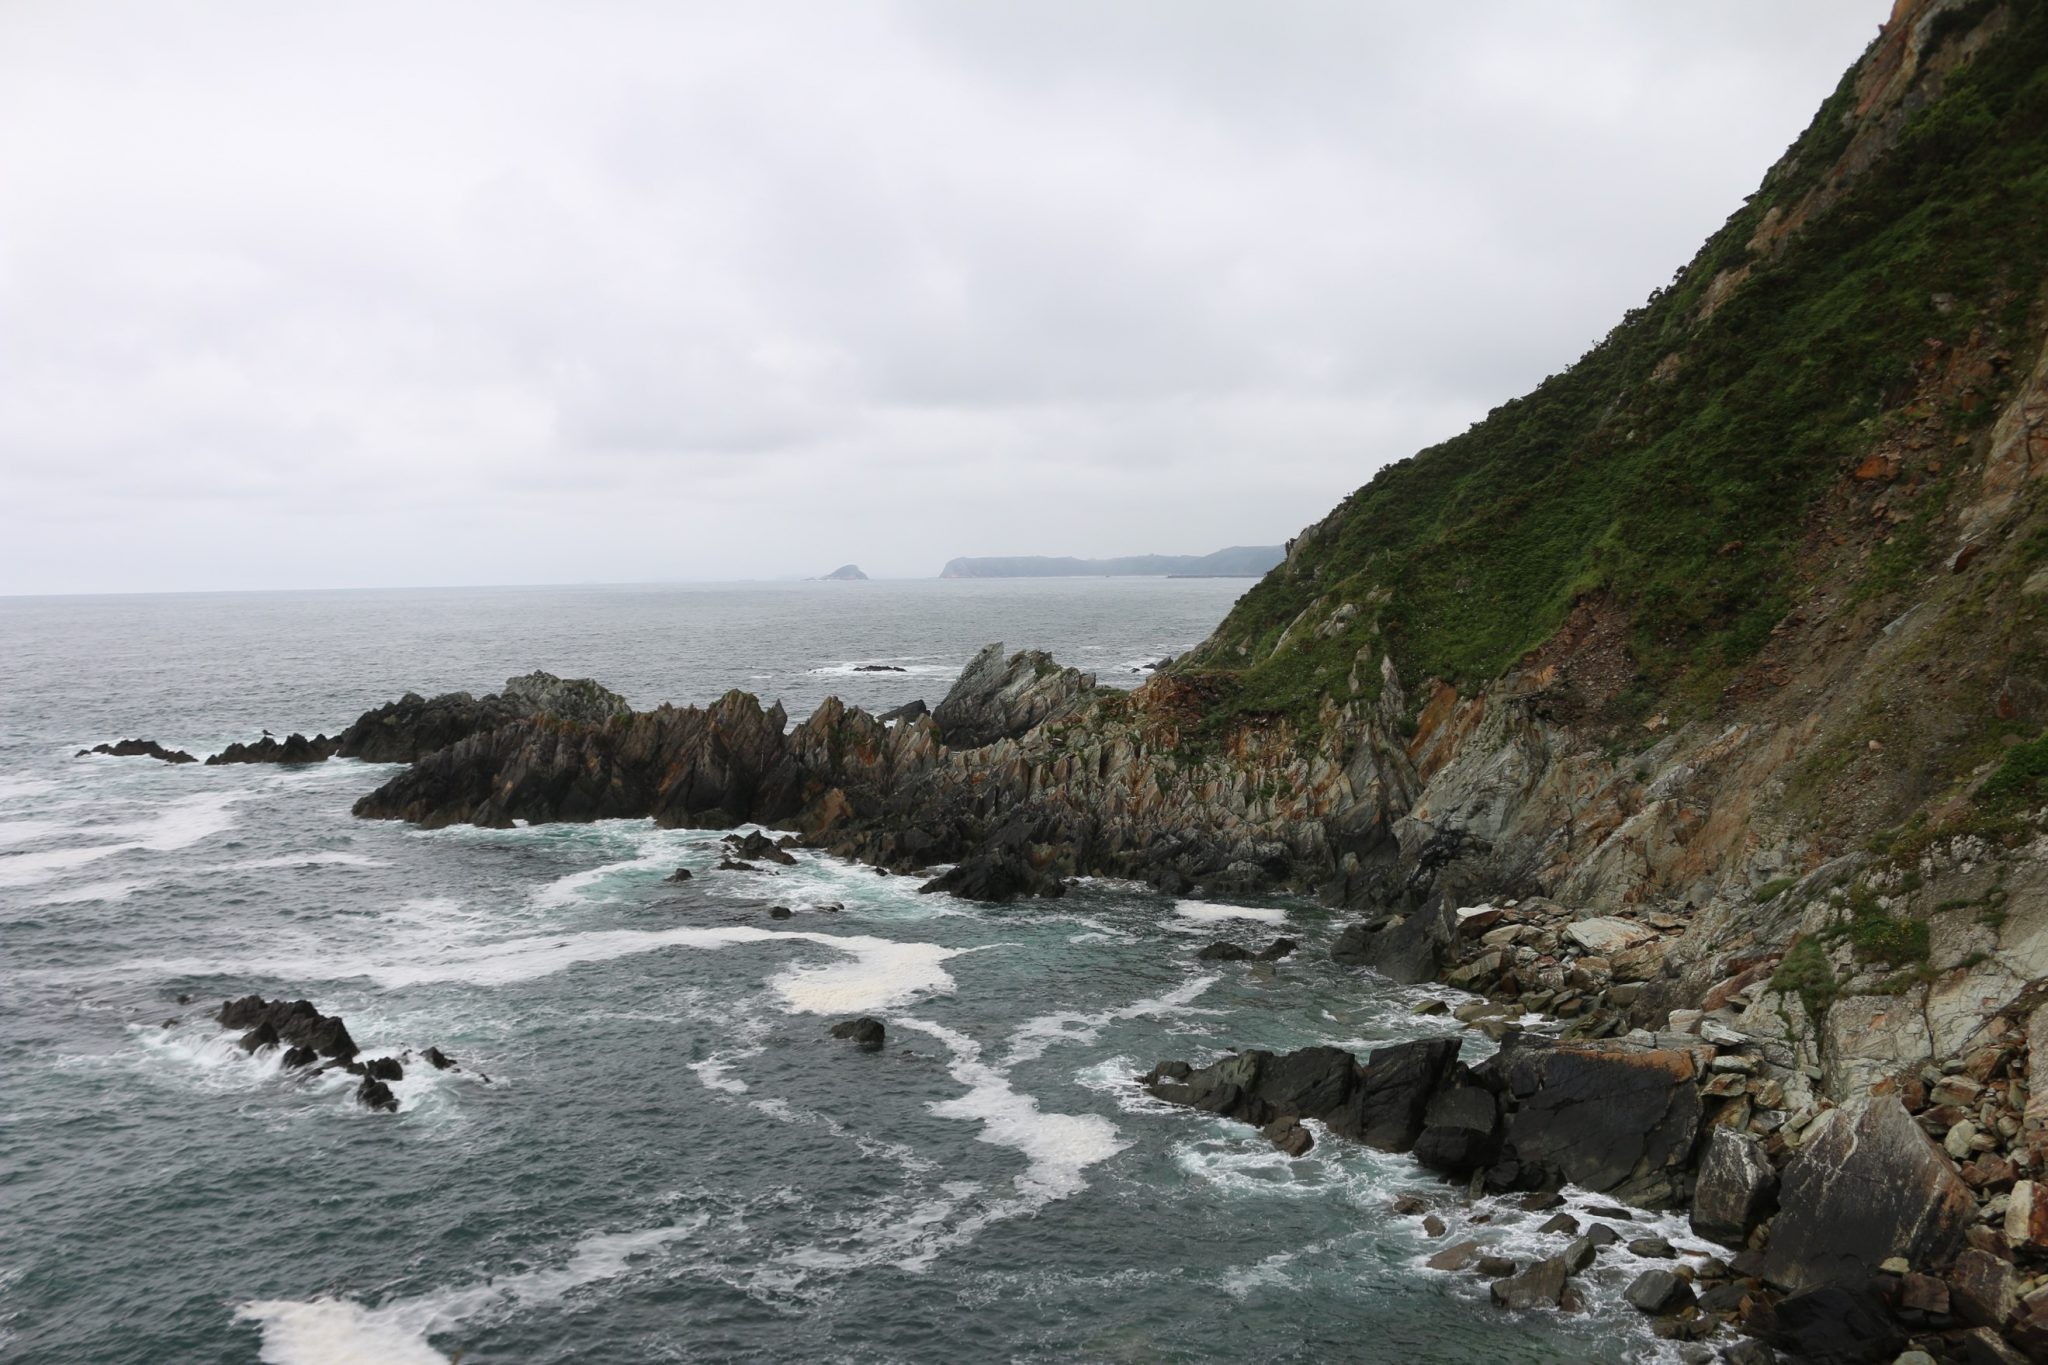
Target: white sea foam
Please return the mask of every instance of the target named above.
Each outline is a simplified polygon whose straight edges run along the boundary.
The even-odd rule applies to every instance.
[[[1034,1097],[1014,1091],[1006,1075],[980,1060],[981,1046],[964,1034],[924,1020],[902,1019],[896,1022],[941,1040],[954,1055],[948,1072],[969,1090],[962,1096],[930,1105],[931,1112],[940,1117],[976,1120],[983,1126],[978,1140],[1020,1151],[1029,1163],[1028,1170],[1015,1178],[1019,1193],[1042,1199],[1062,1199],[1087,1188],[1082,1171],[1124,1150],[1115,1124],[1100,1115],[1043,1113]]]
[[[1103,1028],[1113,1023],[1158,1016],[1187,1008],[1219,979],[1214,975],[1194,977],[1163,996],[1143,999],[1122,1007],[1097,1013],[1063,1012],[1035,1017],[1024,1022],[1013,1032],[1005,1063],[1010,1066],[1039,1058],[1055,1043],[1090,1043],[1098,1038]]]
[[[81,884],[66,890],[52,893],[37,900],[36,905],[50,906],[99,902],[113,903],[123,901],[135,892],[154,884],[146,880],[107,880]]]
[[[829,945],[851,955],[850,959],[819,966],[796,966],[776,975],[769,983],[794,1013],[871,1013],[899,1008],[923,996],[951,993],[955,983],[941,965],[963,951],[925,943],[895,941],[863,936],[841,936],[808,933],[787,935]]]
[[[447,1365],[449,1358],[431,1346],[429,1338],[468,1323],[553,1304],[574,1289],[626,1274],[634,1260],[697,1231],[707,1221],[701,1217],[681,1225],[594,1236],[579,1242],[566,1264],[371,1307],[346,1299],[264,1300],[245,1303],[236,1310],[237,1319],[256,1322],[263,1331],[259,1357],[270,1365]]]
[[[46,779],[18,776],[0,776],[0,801],[6,801],[28,796],[38,795],[53,789],[56,784]]]
[[[92,832],[127,836],[122,842],[0,856],[0,887],[21,887],[41,884],[108,856],[134,850],[165,852],[185,848],[233,827],[234,821],[226,808],[239,798],[237,793],[204,793],[167,802],[149,819],[129,824],[92,827]]]
[[[730,1074],[732,1062],[724,1057],[715,1055],[704,1060],[690,1064],[690,1068],[706,1088],[730,1094],[745,1094],[750,1089],[747,1083]]]
[[[0,887],[23,887],[41,884],[105,857],[138,846],[133,844],[114,844],[13,854],[0,856]]]
[[[1203,923],[1218,922],[1236,919],[1251,920],[1273,925],[1284,924],[1288,918],[1288,912],[1281,908],[1251,907],[1230,905],[1199,901],[1182,900],[1175,903],[1174,912],[1177,916]]]
[[[377,868],[389,866],[388,862],[360,854],[341,851],[322,851],[306,854],[288,855],[223,864],[221,870],[249,871],[307,866],[337,866],[367,868]]]
[[[877,1012],[899,1008],[924,995],[949,993],[955,985],[941,964],[964,950],[864,936],[774,930],[744,926],[680,927],[663,930],[612,930],[538,935],[415,955],[400,961],[351,960],[331,957],[249,961],[238,965],[240,970],[291,978],[331,980],[365,977],[388,989],[442,982],[495,986],[533,981],[576,966],[673,948],[718,950],[735,944],[808,941],[846,956],[842,962],[788,967],[768,981],[791,1013]],[[135,966],[158,973],[220,972],[219,961],[152,960]]]
[[[36,840],[64,830],[65,826],[53,821],[31,819],[0,821],[0,845],[8,845]]]
[[[227,808],[242,797],[239,792],[197,794],[165,803],[154,816],[129,828],[141,849],[160,852],[185,848],[233,828],[236,822]]]

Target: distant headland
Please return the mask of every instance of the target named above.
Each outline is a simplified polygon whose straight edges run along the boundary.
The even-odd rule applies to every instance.
[[[1016,578],[1112,576],[1261,577],[1284,560],[1284,546],[1231,546],[1207,555],[1142,555],[1100,559],[1041,556],[969,557],[951,559],[942,569],[941,578]]]

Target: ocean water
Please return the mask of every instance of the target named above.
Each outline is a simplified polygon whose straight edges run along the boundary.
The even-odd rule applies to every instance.
[[[29,1361],[515,1362],[681,1360],[972,1361],[1620,1361],[1670,1358],[1618,1297],[1637,1265],[1615,1248],[1587,1280],[1594,1304],[1584,1315],[1497,1313],[1482,1281],[1421,1266],[1438,1243],[1387,1207],[1402,1192],[1441,1201],[1446,1221],[1524,1258],[1556,1249],[1511,1202],[1464,1203],[1407,1161],[1330,1139],[1290,1160],[1245,1127],[1152,1102],[1132,1079],[1161,1057],[1209,1061],[1229,1046],[1371,1045],[1457,1027],[1409,1013],[1427,993],[1334,967],[1322,950],[1339,925],[1310,903],[1177,901],[1128,884],[1089,882],[1061,902],[998,909],[917,893],[917,882],[801,851],[796,867],[715,873],[718,835],[631,823],[423,832],[348,814],[389,769],[343,761],[297,770],[71,756],[97,741],[139,736],[204,753],[262,730],[332,730],[401,691],[484,690],[531,668],[598,677],[643,706],[749,688],[803,716],[828,693],[873,707],[938,696],[983,642],[1044,647],[1113,681],[1206,635],[1243,582],[1088,579],[0,600],[0,1358]],[[407,1068],[396,1116],[362,1111],[347,1076],[310,1078],[242,1054],[210,1017],[220,1000],[254,991],[341,1013],[368,1057],[439,1045],[462,1069]],[[1258,945],[1284,931],[1305,949],[1279,965],[1197,962],[1195,950],[1218,937]],[[830,1022],[862,1012],[887,1021],[888,1048],[869,1055],[826,1036]],[[1677,1223],[1640,1222],[1690,1245]]]

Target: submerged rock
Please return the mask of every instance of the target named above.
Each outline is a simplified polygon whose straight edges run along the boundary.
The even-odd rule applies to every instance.
[[[885,1046],[886,1030],[881,1022],[868,1015],[834,1024],[829,1031],[832,1037],[854,1042],[862,1051],[880,1051]]]
[[[757,859],[781,865],[796,865],[797,859],[776,842],[760,831],[752,831],[744,835],[728,835],[722,842],[733,850],[732,857],[739,860]]]
[[[399,1101],[384,1081],[366,1075],[354,1093],[358,1102],[373,1110],[383,1112],[396,1112],[399,1108]]]
[[[1270,962],[1282,959],[1294,952],[1298,945],[1294,940],[1280,936],[1264,949],[1255,951],[1227,941],[1213,942],[1198,951],[1197,958],[1204,961],[1251,961]]]
[[[75,757],[97,754],[121,757],[144,756],[175,764],[193,763],[198,761],[193,755],[182,750],[167,750],[155,740],[127,739],[112,744],[102,743],[91,748],[78,750]]]

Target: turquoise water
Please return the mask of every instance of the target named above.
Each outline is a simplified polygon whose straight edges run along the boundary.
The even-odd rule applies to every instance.
[[[1619,1257],[1594,1274],[1592,1314],[1507,1317],[1486,1306],[1484,1283],[1420,1266],[1438,1245],[1386,1207],[1402,1191],[1444,1200],[1447,1220],[1520,1252],[1551,1249],[1512,1205],[1463,1207],[1406,1161],[1329,1140],[1291,1161],[1244,1127],[1156,1104],[1131,1079],[1161,1057],[1207,1060],[1229,1045],[1373,1044],[1454,1026],[1408,1013],[1423,994],[1334,967],[1321,952],[1337,924],[1298,901],[1219,906],[1098,881],[1048,906],[994,909],[916,893],[916,882],[803,852],[795,868],[714,873],[716,835],[629,823],[423,833],[347,813],[388,769],[345,761],[297,771],[70,757],[78,746],[137,734],[203,753],[263,729],[333,729],[398,691],[491,687],[530,667],[599,677],[642,706],[748,686],[802,714],[830,691],[872,707],[937,696],[981,642],[1044,646],[1111,679],[1205,635],[1244,583],[1139,579],[0,600],[0,1076],[0,1355],[19,1360],[332,1362],[644,1360],[1636,1360],[1659,1349],[1616,1296],[1631,1267]],[[224,996],[308,996],[346,1020],[368,1057],[438,1044],[462,1070],[407,1069],[396,1116],[356,1107],[348,1078],[308,1078],[243,1055],[208,1016]],[[1306,949],[1278,965],[1196,962],[1209,940],[1262,943],[1284,931]],[[861,1012],[888,1022],[889,1047],[864,1054],[825,1036],[831,1021]],[[906,674],[852,673],[861,662],[898,662]]]

